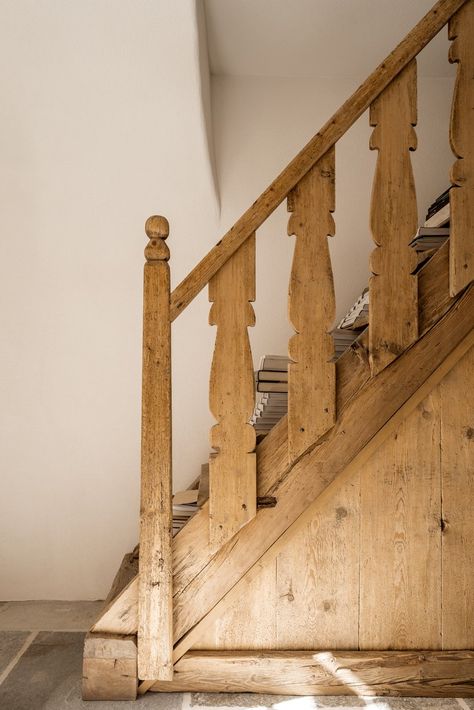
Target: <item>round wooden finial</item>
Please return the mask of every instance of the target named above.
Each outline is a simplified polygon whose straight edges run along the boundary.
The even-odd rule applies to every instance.
[[[150,241],[145,249],[145,256],[147,261],[164,260],[168,260],[170,256],[169,248],[164,241],[169,235],[169,224],[166,217],[155,215],[148,218],[145,225],[145,232]]]

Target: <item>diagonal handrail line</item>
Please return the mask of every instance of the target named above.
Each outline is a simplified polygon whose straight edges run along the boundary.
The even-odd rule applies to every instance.
[[[379,95],[420,51],[430,42],[443,27],[454,13],[462,7],[467,0],[439,0],[433,7],[415,26],[389,55],[370,75],[288,165],[225,235],[194,268],[174,290],[171,295],[170,316],[171,322],[183,311],[231,256],[262,224],[286,197],[295,186],[316,163],[346,132]]]

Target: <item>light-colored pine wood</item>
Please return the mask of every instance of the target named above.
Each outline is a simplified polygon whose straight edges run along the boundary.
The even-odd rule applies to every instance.
[[[255,317],[251,301],[255,301],[255,235],[252,235],[216,274],[209,283],[209,299],[212,303],[210,314],[210,324],[217,326],[216,339],[210,379],[210,409],[217,422],[211,429],[210,443],[216,452],[209,457],[209,531],[211,547],[217,549],[231,538],[239,529],[250,521],[256,514],[256,439],[255,430],[248,422],[253,412],[255,400],[255,387],[252,357],[247,327],[255,325]]]
[[[288,396],[288,441],[289,461],[294,460],[334,424],[336,416],[336,394],[334,354],[334,343],[330,332],[335,316],[335,298],[333,277],[327,236],[334,235],[335,229],[332,213],[335,208],[335,150],[333,146],[309,171],[288,196],[288,211],[292,213],[288,225],[288,234],[296,237],[289,288],[288,309],[289,319],[296,333],[289,341]]]
[[[372,373],[376,374],[404,351],[418,336],[417,311],[417,279],[412,273],[417,264],[417,254],[409,245],[416,231],[418,219],[415,187],[409,151],[416,149],[416,136],[413,127],[416,123],[416,60],[413,60],[389,85],[372,104],[370,110],[370,125],[375,127],[370,140],[370,148],[379,150],[372,191],[370,221],[373,239],[376,245],[370,259],[370,265],[373,275],[369,281],[370,306],[369,339],[369,356]]]
[[[144,288],[143,344],[141,495],[138,624],[138,666],[140,679],[171,680],[173,675],[172,651],[173,645],[172,604],[172,491],[171,468],[171,334],[169,310],[170,286],[169,251],[164,241],[169,233],[168,221],[162,217],[150,217],[144,229],[150,241],[145,249]]]
[[[263,650],[268,649],[279,650],[325,648],[330,641],[338,648],[358,648],[359,559],[358,538],[359,471],[349,481],[335,482],[325,499],[324,509],[320,506],[310,521],[296,528],[294,534],[290,534],[278,555],[261,558],[261,566],[248,585],[240,587],[240,591],[223,614],[207,627],[193,649],[222,650]]]
[[[440,418],[439,392],[437,387],[393,433],[374,454],[361,470],[361,518],[360,541],[361,554],[360,619],[360,650],[389,649],[441,649],[441,577]]]
[[[181,539],[175,549],[176,641],[183,628],[193,629],[175,650],[175,658],[184,653],[197,641],[204,625],[211,622],[222,614],[225,601],[216,605],[210,614],[204,610],[210,608],[241,578],[244,585],[248,583],[247,570],[259,564],[260,548],[269,548],[285,526],[289,526],[288,514],[294,520],[315,495],[316,499],[342,469],[349,470],[345,456],[355,465],[361,465],[356,455],[358,450],[369,451],[371,447],[364,447],[364,441],[370,440],[375,448],[381,443],[376,436],[371,440],[371,428],[380,416],[398,424],[407,413],[406,409],[421,401],[467,349],[473,337],[470,332],[474,324],[474,293],[471,289],[458,299],[447,314],[411,348],[376,378],[366,382],[349,400],[338,423],[322,444],[305,456],[293,467],[294,475],[287,477],[287,441],[278,425],[276,429],[275,451],[267,451],[261,462],[274,471],[273,483],[267,493],[276,495],[278,502],[276,508],[260,511],[254,520],[239,532],[237,543],[225,548],[214,556],[206,549],[207,529],[206,505],[180,533]],[[136,616],[133,585],[130,586],[93,628],[97,631],[133,632]],[[203,621],[199,622],[199,611],[203,612]],[[387,435],[386,426],[380,436]],[[279,541],[282,545],[286,539],[282,536]],[[267,483],[272,479],[267,472]]]
[[[474,486],[474,347],[464,357],[440,384],[442,413],[441,432],[442,497],[443,537],[442,541],[443,649],[474,648],[474,516],[473,512]]]
[[[97,635],[89,633],[85,637],[84,648],[82,686],[82,700],[104,700],[108,701],[117,700],[135,700],[137,696],[138,679],[137,672],[137,651],[136,638],[132,636]]]
[[[453,42],[450,48],[449,57],[450,62],[458,63],[457,74],[452,106],[450,128],[450,142],[452,150],[457,158],[451,169],[451,181],[454,186],[450,193],[450,292],[453,297],[474,280],[474,132],[472,127],[474,120],[474,1],[468,0],[451,19],[449,23],[449,37]]]
[[[449,291],[449,239],[422,268],[418,274],[418,296],[419,318],[419,329],[420,333],[424,332],[432,326],[449,308],[454,303]]]
[[[104,603],[105,606],[113,602],[122,591],[138,573],[138,569],[139,547],[137,546],[134,551],[125,555],[114,579],[111,587]]]
[[[175,319],[207,284],[220,268],[241,245],[249,237],[258,229],[308,171],[347,131],[397,75],[431,40],[441,29],[449,19],[467,0],[439,0],[433,7],[417,24],[318,132],[215,246],[196,266],[171,294],[171,320]]]
[[[151,688],[154,692],[252,692],[288,695],[376,695],[454,697],[474,697],[474,651],[377,652],[321,651],[282,651],[261,653],[235,652],[211,652],[197,651],[188,653],[176,665],[175,681],[171,683],[157,683]]]
[[[303,650],[333,646],[339,649],[357,649],[358,645],[359,551],[359,471],[348,479],[344,477],[336,481],[325,497],[324,507],[319,505],[309,522],[294,525],[294,533],[289,535],[276,560],[277,597],[275,607],[277,630],[277,644],[271,648],[286,650]]]
[[[277,621],[275,611],[275,601],[277,597],[277,585],[275,563],[263,566],[246,590],[245,596],[240,597],[227,609],[225,613],[206,628],[198,643],[192,648],[201,649],[211,649],[230,650],[234,649],[263,650],[270,648],[278,648],[277,637]]]
[[[174,626],[177,639],[188,631],[204,616],[203,610],[212,608],[252,565],[328,485],[369,442],[399,408],[403,406],[474,327],[474,290],[470,289],[453,307],[443,319],[387,368],[365,385],[349,405],[321,443],[301,458],[291,470],[291,474],[281,481],[273,493],[277,499],[277,507],[260,511],[250,523],[239,531],[238,536],[216,553],[211,560],[205,555],[206,563],[200,572],[195,574],[181,593],[176,594],[174,602]]]

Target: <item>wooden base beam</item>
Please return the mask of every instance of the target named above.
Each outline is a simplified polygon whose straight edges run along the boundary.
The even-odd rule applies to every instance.
[[[375,651],[371,652],[327,651],[288,651],[262,652],[232,651],[224,652],[198,651],[186,653],[174,667],[175,673],[173,682],[156,682],[150,689],[156,692],[248,692],[291,695],[355,695],[362,696],[379,695],[451,697],[474,697],[474,650],[461,651]]]
[[[100,635],[88,633],[85,638],[83,664],[82,695],[83,700],[135,700],[137,696],[138,681],[137,664],[137,645],[135,636]]]

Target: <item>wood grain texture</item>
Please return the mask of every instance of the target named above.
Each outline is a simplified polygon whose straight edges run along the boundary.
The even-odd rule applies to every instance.
[[[341,107],[336,112],[224,236],[173,291],[171,298],[171,320],[175,319],[207,284],[212,277],[249,236],[257,230],[308,171],[341,137],[369,107],[377,97],[404,68],[431,40],[441,29],[449,19],[467,0],[439,0]]]
[[[412,273],[417,264],[417,255],[409,245],[416,231],[418,219],[415,186],[409,151],[416,149],[416,136],[413,127],[416,123],[416,63],[414,59],[375,100],[370,109],[370,125],[375,127],[370,140],[370,148],[379,150],[372,191],[370,221],[373,239],[376,245],[370,259],[370,267],[373,274],[369,281],[370,314],[369,323],[369,356],[372,373],[376,374],[406,349],[418,336],[417,311],[417,279]]]
[[[259,511],[255,519],[239,532],[231,546],[224,546],[222,553],[212,556],[205,547],[207,532],[206,505],[175,538],[183,535],[180,544],[175,546],[175,591],[176,619],[180,620],[179,627],[191,629],[181,647],[175,649],[175,659],[184,647],[183,654],[199,638],[201,627],[197,616],[201,611],[206,624],[221,615],[225,600],[209,614],[205,609],[210,609],[239,581],[252,566],[257,569],[259,565],[260,547],[268,549],[281,534],[282,528],[287,528],[331,482],[342,468],[349,469],[347,461],[357,462],[358,452],[364,450],[364,442],[371,439],[374,424],[381,419],[394,421],[394,411],[399,416],[406,415],[402,406],[412,406],[413,392],[422,392],[424,398],[457,360],[474,324],[474,292],[470,289],[457,300],[443,319],[377,377],[365,383],[347,404],[339,422],[322,442],[293,466],[291,478],[287,474],[281,460],[286,461],[286,442],[278,430],[281,457],[278,463],[272,455],[267,458],[268,465],[274,468],[274,484],[272,490],[278,501],[276,508]],[[133,582],[112,607],[107,610],[93,628],[97,631],[116,631],[132,633],[136,623]],[[373,445],[380,445],[375,435]],[[176,640],[179,632],[175,626]]]
[[[253,412],[255,401],[255,387],[252,357],[247,327],[255,325],[255,315],[250,302],[255,300],[255,234],[239,248],[209,282],[209,299],[212,303],[210,314],[210,324],[218,326],[211,370],[209,402],[211,411],[217,422],[211,429],[211,445],[216,451],[209,458],[209,532],[211,548],[217,549],[228,541],[241,527],[249,522],[256,514],[256,431],[248,422]]]
[[[136,638],[132,636],[96,635],[88,633],[85,638],[84,647],[82,687],[82,700],[135,700],[137,696],[138,679],[137,672],[137,651]]]
[[[319,506],[311,520],[294,528],[294,534],[287,535],[285,545],[277,555],[263,555],[260,568],[247,585],[237,585],[241,590],[233,596],[234,600],[219,618],[209,624],[193,649],[222,650],[279,650],[325,648],[330,640],[335,647],[353,649],[358,647],[359,548],[358,543],[359,472],[355,472],[351,479],[334,482],[325,499],[324,507]]]
[[[442,496],[443,537],[442,541],[443,599],[443,649],[470,648],[474,646],[474,518],[473,514],[474,500],[474,403],[472,394],[474,390],[474,350],[472,348],[440,384],[442,413],[441,434]]]
[[[255,518],[236,535],[234,539],[213,556],[210,561],[207,556],[205,566],[174,599],[174,626],[176,640],[188,632],[238,581],[251,567],[348,465],[397,411],[421,388],[423,384],[446,360],[450,367],[448,356],[465,337],[469,336],[474,325],[474,291],[470,289],[459,300],[442,320],[387,368],[363,387],[324,439],[294,465],[290,474],[280,482],[273,492],[278,501],[275,508],[260,510]]]
[[[202,510],[192,518],[173,540],[174,584],[175,593],[189,584],[202,567],[206,550],[206,562],[213,556],[208,546],[208,508],[205,504]],[[447,289],[448,279],[447,244],[426,265],[418,274],[420,294],[420,322],[425,324],[423,330],[427,330],[451,308],[456,299],[450,299]],[[258,495],[268,495],[288,473],[286,416],[257,447]],[[351,346],[336,363],[337,377],[337,408],[340,415],[370,378],[367,348],[369,335],[365,330],[356,343]],[[138,578],[127,586],[115,602],[106,607],[91,630],[95,632],[135,633],[137,626],[137,598]],[[436,292],[436,282],[444,284],[440,289],[441,300],[429,296]]]
[[[449,21],[449,38],[453,40],[449,54],[449,61],[458,64],[456,81],[452,106],[450,128],[450,142],[452,150],[457,159],[451,168],[451,181],[454,186],[450,193],[450,292],[453,297],[474,280],[474,133],[472,129],[474,118],[474,1],[469,0]]]
[[[305,651],[271,652],[254,654],[246,652],[213,652],[197,651],[188,653],[176,665],[175,680],[171,683],[157,683],[151,687],[154,692],[253,692],[289,695],[375,695],[455,697],[474,697],[474,651],[375,652]]]
[[[361,650],[418,649],[441,649],[441,577],[440,414],[439,391],[437,387],[377,450],[361,471],[361,518],[360,541],[361,552],[360,621],[360,646]]]
[[[162,217],[150,217],[145,227],[149,242],[145,250],[143,332],[142,429],[140,532],[138,608],[138,665],[140,678],[171,680],[173,675],[172,649],[173,645],[172,610],[172,492],[171,465],[171,325],[169,310],[170,286],[169,251],[164,241],[169,233],[168,222]]]
[[[288,536],[286,543],[276,558],[277,595],[274,612],[276,616],[277,632],[277,645],[268,648],[284,650],[301,650],[319,648],[326,648],[330,645],[339,649],[358,649],[359,551],[359,472],[355,472],[349,479],[343,478],[334,482],[325,498],[324,506],[318,506],[309,522],[294,526],[294,534]]]
[[[288,210],[291,214],[288,225],[288,234],[296,237],[289,288],[288,305],[289,320],[296,333],[289,341],[288,394],[288,444],[289,460],[293,461],[334,424],[336,417],[336,401],[335,364],[331,361],[334,354],[334,342],[330,333],[335,317],[335,301],[334,284],[327,236],[334,235],[335,229],[332,213],[335,208],[335,150],[333,146],[309,171],[288,196]]]

